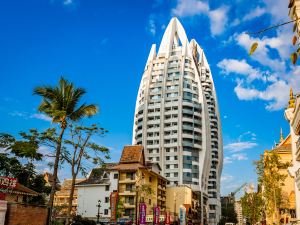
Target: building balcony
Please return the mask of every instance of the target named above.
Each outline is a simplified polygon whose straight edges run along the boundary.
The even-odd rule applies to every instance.
[[[133,179],[126,178],[124,179],[125,178],[121,179],[120,178],[119,183],[135,183],[136,181],[137,180]]]
[[[132,196],[136,195],[136,192],[133,190],[120,190],[119,193],[120,196]]]
[[[124,203],[123,205],[125,209],[134,208],[135,208],[135,206],[134,202],[129,202],[131,203]]]
[[[194,113],[194,111],[189,109],[183,109],[182,112],[184,113],[193,115]]]
[[[190,125],[184,125],[182,126],[183,130],[184,133],[184,130],[188,130],[193,131],[194,129],[194,127]]]

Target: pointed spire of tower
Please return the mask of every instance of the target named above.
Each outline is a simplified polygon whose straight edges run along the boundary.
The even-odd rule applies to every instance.
[[[293,93],[292,87],[290,87],[290,96],[288,108],[295,108],[295,99]]]
[[[283,132],[281,127],[280,132],[280,137],[279,142],[280,144],[283,140],[284,142]]]

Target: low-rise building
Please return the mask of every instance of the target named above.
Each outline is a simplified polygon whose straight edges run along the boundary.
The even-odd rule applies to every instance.
[[[292,154],[292,164],[290,168],[289,167],[289,172],[294,178],[295,201],[296,205],[296,219],[300,225],[300,94],[299,92],[295,99],[292,89],[290,89],[290,98],[288,106],[286,110],[285,111],[285,117],[288,121],[290,125],[291,146]],[[300,2],[296,1],[298,5]]]
[[[60,190],[55,193],[53,205],[56,209],[57,213],[57,217],[65,217],[67,212],[69,200],[70,191],[71,189],[71,185],[72,179],[65,179],[62,184]],[[72,204],[72,209],[71,214],[75,214],[77,210],[77,190],[76,186],[75,186]],[[84,180],[85,179],[76,179],[75,184]]]
[[[162,216],[166,209],[166,189],[167,179],[160,175],[161,167],[156,163],[149,163],[145,162],[144,149],[142,146],[125,146],[122,152],[119,164],[113,168],[119,170],[119,176],[118,193],[119,197],[118,206],[118,212],[119,218],[126,218],[136,223],[139,213],[139,203],[146,203],[146,212],[147,222],[151,222],[153,219],[153,208],[158,206]]]
[[[184,206],[186,208],[187,222],[191,223],[196,224],[200,223],[201,219],[201,214],[200,201],[201,197],[200,196],[200,192],[195,191],[190,187],[186,185],[179,185],[177,186],[173,186],[167,187],[166,196],[167,199],[166,204],[167,208],[171,210],[170,211],[172,215],[171,220],[175,221],[178,220],[178,216],[180,211],[180,206]]]
[[[109,222],[111,218],[111,210],[110,199],[111,193],[117,192],[118,186],[118,179],[119,175],[117,170],[111,169],[117,164],[113,163],[107,163],[100,167],[92,169],[87,179],[76,184],[77,191],[78,195],[78,201],[77,214],[89,219],[96,220],[98,213],[98,208],[97,206],[100,202],[99,213],[99,221],[103,223]]]

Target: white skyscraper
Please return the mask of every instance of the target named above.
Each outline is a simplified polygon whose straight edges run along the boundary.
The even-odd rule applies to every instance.
[[[137,96],[133,130],[133,144],[143,145],[145,149],[146,159],[160,163],[164,175],[171,181],[169,185],[182,184],[190,185],[194,190],[201,192],[202,200],[202,209],[207,204],[207,215],[209,224],[217,224],[221,215],[220,192],[220,179],[223,161],[223,150],[220,118],[215,88],[208,62],[202,49],[195,40],[188,41],[185,31],[177,18],[172,18],[165,32],[158,51],[153,43],[144,71]]]

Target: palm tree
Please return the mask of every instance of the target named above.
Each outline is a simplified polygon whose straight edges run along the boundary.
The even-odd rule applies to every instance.
[[[44,113],[52,118],[52,122],[60,124],[60,133],[57,142],[55,158],[53,170],[53,182],[52,184],[49,202],[50,215],[49,219],[51,222],[51,217],[53,205],[54,197],[56,189],[57,179],[57,175],[59,163],[61,152],[62,142],[63,136],[69,122],[77,121],[83,118],[92,116],[98,112],[98,107],[92,104],[88,105],[84,103],[79,106],[81,97],[87,92],[82,88],[78,88],[74,87],[73,83],[69,82],[61,76],[58,86],[54,87],[50,86],[46,86],[36,87],[33,92],[33,93],[42,97],[42,101],[38,109],[39,111]]]

